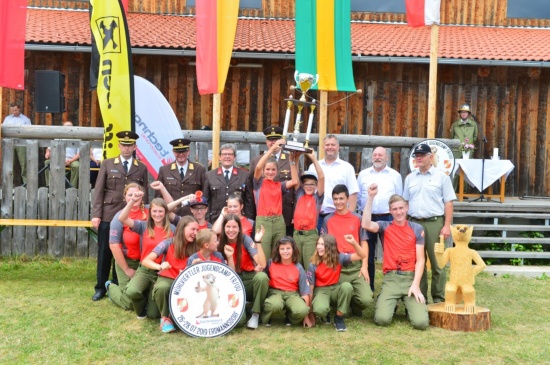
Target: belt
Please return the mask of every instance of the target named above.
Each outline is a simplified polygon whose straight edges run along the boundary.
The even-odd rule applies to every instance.
[[[306,230],[296,230],[295,228],[294,233],[297,233],[299,235],[312,235],[317,234],[317,230],[316,229]]]
[[[384,275],[389,274],[394,274],[406,276],[413,276],[414,278],[415,272],[413,271],[407,271],[395,270],[392,270],[385,272]]]
[[[374,220],[374,218],[382,218],[391,217],[391,214],[389,213],[384,213],[382,214],[371,214],[371,220]]]
[[[413,220],[421,222],[429,222],[436,221],[440,218],[443,218],[443,216],[435,216],[433,217],[419,218],[413,217],[409,217]]]

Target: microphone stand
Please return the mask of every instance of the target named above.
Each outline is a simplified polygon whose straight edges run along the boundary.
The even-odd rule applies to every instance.
[[[483,202],[484,200],[488,202],[491,199],[485,198],[484,193],[483,193],[485,189],[484,186],[484,166],[485,160],[484,156],[485,152],[485,150],[483,147],[482,157],[481,186],[480,193],[480,197],[469,202],[476,202],[478,201]],[[485,145],[487,143],[487,139],[485,135],[482,131],[479,125],[475,116],[475,115],[471,114],[472,119],[478,124],[478,129],[480,133],[483,137],[482,136],[482,141]],[[480,146],[484,146],[482,145],[480,144]]]

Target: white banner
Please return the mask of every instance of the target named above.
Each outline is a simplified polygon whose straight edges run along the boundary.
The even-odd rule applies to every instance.
[[[173,161],[174,157],[171,146],[169,142],[174,139],[183,137],[183,134],[175,114],[172,108],[164,96],[155,85],[145,79],[138,76],[134,76],[135,104],[135,131],[140,137],[137,141],[137,157],[146,164],[150,174],[156,179],[160,167]]]

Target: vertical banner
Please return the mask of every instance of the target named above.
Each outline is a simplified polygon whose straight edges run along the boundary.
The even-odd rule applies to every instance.
[[[123,130],[130,130],[135,131],[134,118],[135,114],[134,107],[134,87],[133,70],[129,35],[127,23],[122,4],[120,0],[90,0],[90,25],[93,39],[99,56],[97,60],[99,64],[95,65],[93,55],[90,73],[97,68],[97,94],[104,125],[104,138],[103,149],[104,159],[118,156],[118,140],[116,133]]]
[[[157,87],[147,80],[138,76],[134,76],[135,98],[135,120],[136,132],[140,137],[137,141],[137,157],[146,164],[149,172],[156,180],[160,167],[173,161],[174,157],[171,148],[170,141],[176,138],[182,137],[182,131],[176,116],[172,108],[164,96]]]
[[[198,88],[200,95],[222,93],[224,88],[233,49],[238,17],[239,4],[239,0],[201,0],[196,2],[196,67]]]
[[[406,0],[406,17],[408,26],[415,27],[419,27],[423,26],[436,24],[440,24],[440,9],[441,0]]]
[[[296,0],[296,19],[295,26],[296,32],[295,37],[296,71],[319,75],[319,81],[316,88],[320,90],[333,91],[345,91],[352,92],[356,91],[353,74],[351,51],[351,19],[350,0]]]
[[[25,38],[27,5],[27,0],[0,0],[0,87],[4,87],[21,90],[24,90],[24,56]]]

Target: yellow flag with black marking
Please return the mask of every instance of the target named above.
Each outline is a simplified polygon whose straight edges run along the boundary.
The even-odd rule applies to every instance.
[[[97,94],[104,125],[104,137],[103,150],[104,158],[111,158],[119,155],[116,133],[126,130],[135,131],[134,87],[134,83],[131,49],[128,27],[121,0],[90,0],[90,22],[93,44],[94,42],[93,52],[98,51],[95,58],[93,54],[90,72],[91,76],[90,80],[91,86],[97,85]],[[95,73],[96,79],[92,79]]]

